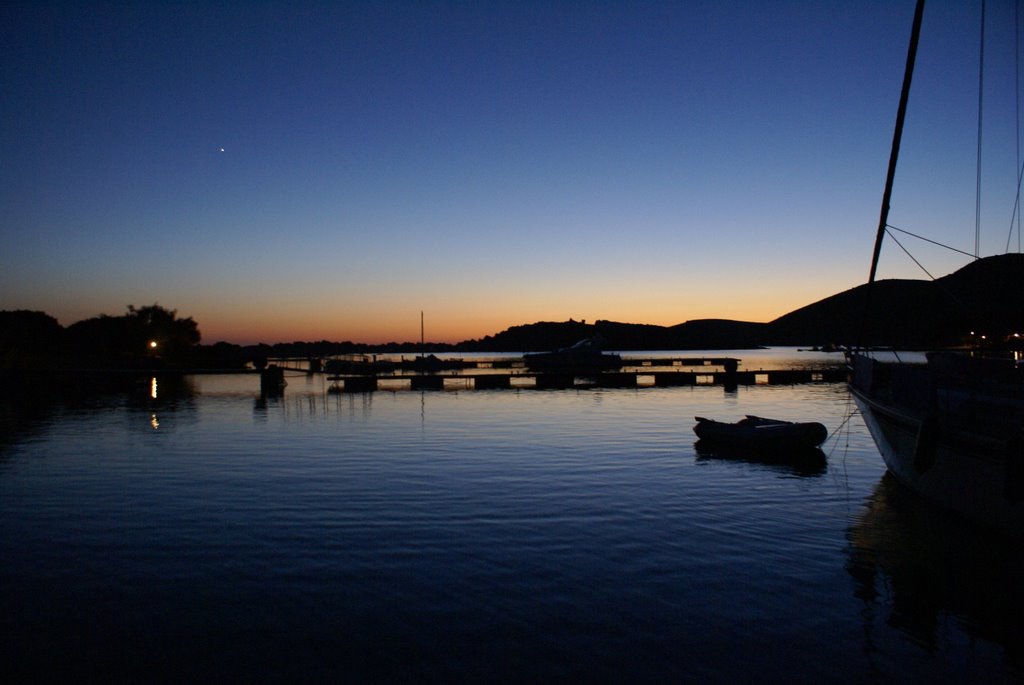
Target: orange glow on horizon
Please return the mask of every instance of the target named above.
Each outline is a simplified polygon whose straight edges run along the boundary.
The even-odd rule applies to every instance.
[[[623,323],[670,326],[701,319],[721,319],[765,323],[793,310],[814,302],[817,298],[806,300],[780,311],[777,306],[759,308],[748,302],[746,306],[722,307],[709,303],[699,308],[687,307],[689,313],[677,315],[637,308],[632,311],[611,311],[592,314],[589,307],[566,311],[538,311],[534,314],[511,310],[506,314],[498,310],[474,316],[452,311],[425,314],[425,338],[427,342],[452,344],[496,335],[509,328],[543,321],[562,322],[572,319],[592,323],[600,319]],[[276,319],[272,316],[251,320],[235,317],[218,318],[211,313],[195,317],[199,324],[204,345],[222,341],[245,345],[262,343],[271,344],[284,342],[347,341],[359,344],[414,343],[420,341],[419,312],[407,321],[378,317],[354,318],[339,322],[314,317],[306,320],[285,316]]]
[[[429,342],[453,344],[499,334],[512,327],[548,322],[609,320],[617,323],[670,326],[700,319],[723,319],[763,323],[857,285],[830,283],[820,277],[811,281],[764,280],[763,287],[752,287],[748,281],[695,279],[691,286],[668,279],[655,283],[646,281],[631,288],[618,279],[583,286],[574,282],[555,289],[526,281],[512,294],[504,287],[466,284],[458,288],[427,283],[410,298],[393,285],[378,292],[372,290],[336,298],[326,295],[296,299],[290,292],[273,291],[254,299],[236,291],[222,291],[215,295],[189,291],[153,298],[177,312],[179,318],[191,317],[198,325],[203,345],[225,342],[242,345],[324,341],[362,344],[417,343],[420,339],[420,311],[424,311],[425,339]],[[121,308],[114,296],[101,302],[91,301],[72,310],[54,312],[64,327],[101,313],[118,314]]]

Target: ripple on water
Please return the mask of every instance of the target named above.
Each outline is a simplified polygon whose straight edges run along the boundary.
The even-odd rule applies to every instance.
[[[740,680],[815,679],[846,672],[853,681],[935,675],[980,653],[967,645],[984,641],[984,665],[952,674],[1012,675],[992,661],[1018,644],[948,596],[938,599],[943,636],[930,643],[881,617],[897,610],[888,573],[879,560],[891,516],[864,516],[884,470],[870,441],[840,385],[743,388],[733,394],[716,387],[626,390],[450,392],[332,395],[299,379],[278,399],[258,401],[251,377],[198,379],[190,397],[154,405],[134,398],[72,412],[60,411],[0,456],[0,619],[25,669],[46,665],[48,653],[66,654],[67,676],[103,663],[104,672],[139,677],[151,662],[173,665],[182,676],[293,680],[346,672],[358,678],[464,680],[507,674],[520,679]],[[747,414],[820,421],[837,434],[826,445],[827,464],[813,470],[696,454],[693,416],[735,420]]]

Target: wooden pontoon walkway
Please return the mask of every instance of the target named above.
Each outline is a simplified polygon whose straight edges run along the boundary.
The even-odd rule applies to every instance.
[[[739,359],[727,358],[684,358],[624,359],[620,370],[585,373],[572,369],[544,371],[527,370],[520,359],[468,361],[450,360],[450,367],[437,372],[417,373],[397,367],[396,371],[378,374],[328,375],[332,392],[369,392],[380,389],[508,389],[626,388],[719,385],[728,388],[743,385],[768,385],[846,382],[848,372],[845,366],[800,369],[754,370],[738,370]]]

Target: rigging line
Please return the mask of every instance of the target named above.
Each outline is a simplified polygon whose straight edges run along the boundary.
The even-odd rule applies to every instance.
[[[831,432],[831,433],[826,439],[826,443],[841,434],[844,429],[855,415],[859,414],[859,410],[855,408],[851,408],[848,395],[847,402],[848,400],[847,407],[846,416],[837,428]],[[837,444],[833,446],[833,450],[839,445],[837,440]]]
[[[970,312],[970,308],[953,293],[950,289],[946,287],[929,272],[892,233],[886,230],[890,237],[907,255],[940,289],[951,301],[965,312]]]
[[[887,229],[891,229],[910,236],[960,254],[971,257],[974,257],[974,255],[959,249],[936,241],[889,224],[885,224]]]
[[[978,102],[977,162],[976,183],[975,250],[974,258],[979,258],[980,248],[981,197],[982,155],[982,138],[984,71],[985,29],[986,1],[982,0],[981,7],[980,45],[979,53]]]
[[[911,253],[897,238],[888,231],[886,231],[890,237],[907,255],[930,279],[934,281],[935,278]]]
[[[1018,235],[1018,254],[1020,250],[1020,195],[1022,179],[1024,176],[1024,165],[1021,165],[1018,175],[1016,193],[1016,197],[1011,218],[1005,252],[1009,253],[1010,244],[1014,229],[1014,223],[1016,220]]]
[[[845,417],[839,427],[830,435],[828,439],[836,438],[835,442],[829,450],[828,455],[829,460],[831,461],[840,445],[840,437],[845,435],[845,443],[843,446],[842,456],[841,483],[847,495],[847,505],[850,501],[849,476],[847,469],[847,459],[850,449],[851,419],[860,412],[853,403],[852,394],[847,391],[846,402]]]

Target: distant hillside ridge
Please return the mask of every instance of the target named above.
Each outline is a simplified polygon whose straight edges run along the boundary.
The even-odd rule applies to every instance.
[[[955,272],[932,281],[890,279],[862,285],[798,309],[769,323],[766,344],[779,345],[871,344],[910,348],[950,346],[967,343],[971,332],[997,338],[1016,332],[1024,333],[1024,254],[1007,254],[977,259]]]
[[[607,350],[743,349],[770,346],[880,345],[908,349],[950,346],[969,343],[970,332],[995,338],[1016,332],[1024,333],[1024,254],[1009,254],[977,259],[957,271],[933,281],[902,279],[889,279],[861,285],[802,307],[767,323],[714,319],[693,320],[669,327],[598,320],[592,325],[582,321],[546,322],[515,326],[495,335],[457,344],[457,349],[485,351],[538,351],[568,346],[581,339],[600,335]]]

